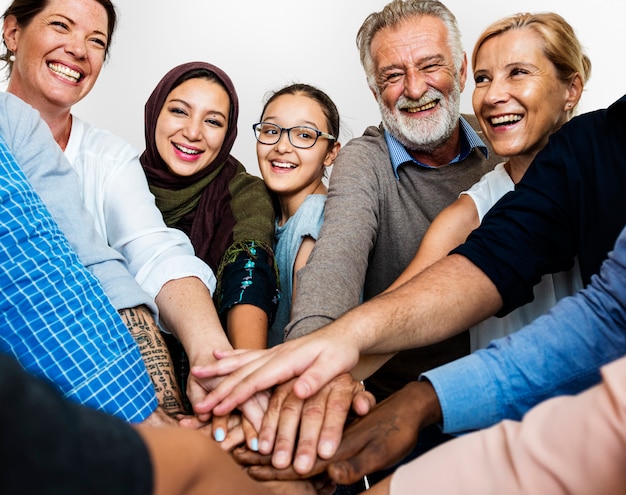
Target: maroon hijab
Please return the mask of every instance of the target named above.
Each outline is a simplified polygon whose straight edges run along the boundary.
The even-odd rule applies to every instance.
[[[213,270],[217,270],[221,258],[228,246],[232,243],[235,218],[230,207],[230,198],[229,183],[236,173],[239,162],[230,153],[237,134],[238,99],[233,83],[226,73],[214,65],[202,62],[190,62],[178,66],[169,71],[160,81],[145,104],[145,134],[146,150],[141,154],[140,160],[152,191],[168,225],[182,230],[189,236],[198,256],[205,260]],[[190,176],[183,177],[172,174],[158,152],[155,140],[155,132],[158,117],[169,93],[182,82],[185,75],[200,70],[206,71],[215,76],[227,92],[230,99],[230,112],[228,126],[224,142],[218,154],[212,163],[204,169]],[[168,208],[175,209],[179,198],[181,204],[189,200],[191,194],[187,188],[205,179],[219,169],[216,176],[200,191],[192,194],[200,194],[197,207],[174,223],[168,222],[169,213]]]

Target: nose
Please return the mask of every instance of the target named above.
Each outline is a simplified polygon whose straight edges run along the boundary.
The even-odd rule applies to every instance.
[[[490,82],[488,86],[485,90],[483,98],[484,102],[491,105],[495,105],[507,101],[509,96],[508,87],[507,83],[500,78],[493,78]]]
[[[282,130],[281,134],[277,143],[275,143],[275,148],[278,152],[283,153],[290,151],[292,146],[290,141],[288,137],[288,130]]]
[[[71,36],[70,40],[66,46],[66,51],[71,54],[78,59],[85,59],[87,52],[86,44],[84,40],[79,36]]]
[[[425,75],[417,68],[409,68],[405,74],[404,83],[404,90],[403,94],[408,98],[415,100],[419,100],[428,90],[428,86]]]
[[[201,130],[202,123],[200,120],[192,118],[187,119],[183,128],[183,134],[187,139],[192,140],[198,140],[200,137],[202,131]]]

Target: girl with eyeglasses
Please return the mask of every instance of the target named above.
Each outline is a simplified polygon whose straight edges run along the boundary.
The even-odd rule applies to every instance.
[[[281,295],[275,320],[269,331],[268,347],[283,342],[283,331],[289,321],[292,302],[296,292],[296,274],[305,264],[313,248],[322,224],[327,189],[323,181],[326,171],[333,163],[340,148],[338,140],[340,120],[336,106],[326,93],[312,86],[304,84],[292,84],[273,93],[266,102],[261,115],[261,122],[253,125],[257,143],[257,155],[259,167],[267,187],[274,195],[276,212],[274,248],[280,276]]]

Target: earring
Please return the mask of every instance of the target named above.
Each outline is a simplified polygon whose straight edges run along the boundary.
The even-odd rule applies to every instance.
[[[15,54],[11,54],[9,57],[9,61],[13,63],[16,59]]]

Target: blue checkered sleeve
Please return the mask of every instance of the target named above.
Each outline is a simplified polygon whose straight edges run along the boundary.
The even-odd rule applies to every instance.
[[[26,370],[52,383],[69,399],[112,414],[131,422],[143,421],[156,407],[155,393],[137,346],[119,316],[106,297],[99,282],[82,265],[8,150],[4,141],[0,142],[0,351],[14,356]]]

